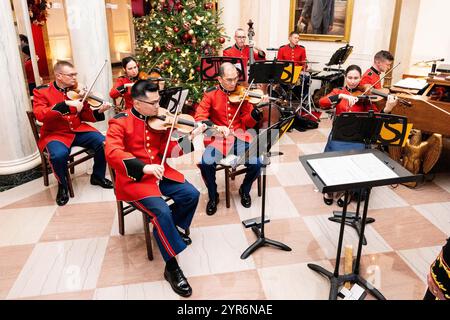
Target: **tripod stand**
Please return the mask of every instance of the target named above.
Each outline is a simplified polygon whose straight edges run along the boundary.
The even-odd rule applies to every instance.
[[[263,176],[262,189],[261,219],[259,224],[252,226],[252,231],[257,235],[257,240],[244,251],[241,256],[241,259],[245,259],[252,253],[259,248],[266,245],[271,245],[285,251],[291,251],[292,249],[288,246],[280,242],[269,239],[265,237],[265,222],[267,221],[265,215],[266,190],[267,182],[266,168],[270,163],[270,159],[267,154],[274,143],[280,139],[283,134],[287,131],[294,121],[294,115],[291,116],[276,123],[259,134],[258,135],[256,140],[252,143],[244,156],[245,158],[249,155],[256,154],[261,158],[262,167],[261,168],[261,173]],[[270,134],[272,130],[277,130],[279,134],[275,135]],[[244,160],[240,159],[238,163],[242,162]],[[262,142],[263,149],[260,148]],[[242,222],[246,225],[245,221]]]

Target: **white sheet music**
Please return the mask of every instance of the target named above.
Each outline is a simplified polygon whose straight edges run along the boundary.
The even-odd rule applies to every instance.
[[[361,154],[307,160],[307,161],[312,168],[327,186],[338,185],[350,183],[354,183],[387,179],[398,177],[398,175],[382,161],[370,152],[365,154]]]

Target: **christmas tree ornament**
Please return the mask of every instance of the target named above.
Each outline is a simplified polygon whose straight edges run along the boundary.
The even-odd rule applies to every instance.
[[[219,43],[222,44],[225,42],[225,38],[224,37],[220,37],[218,40]]]

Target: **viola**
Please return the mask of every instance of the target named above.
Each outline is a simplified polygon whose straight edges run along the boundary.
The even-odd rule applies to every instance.
[[[94,109],[100,108],[103,104],[111,104],[110,102],[101,97],[98,93],[90,92],[87,96],[85,101],[87,101],[90,106]],[[72,100],[81,100],[85,97],[79,93],[83,90],[82,88],[84,87],[77,83],[66,93],[66,94],[69,99]]]

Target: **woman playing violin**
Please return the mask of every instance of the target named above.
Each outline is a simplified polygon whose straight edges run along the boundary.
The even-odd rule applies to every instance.
[[[390,113],[397,102],[396,96],[389,95],[383,110],[378,110],[375,104],[371,103],[370,96],[364,95],[357,88],[360,83],[362,73],[360,67],[356,65],[350,65],[345,72],[345,86],[342,88],[335,88],[330,93],[319,100],[319,104],[320,108],[325,109],[335,108],[335,116],[337,116],[344,112],[367,112],[371,110],[378,112]],[[339,141],[331,139],[331,132],[330,134],[324,152],[339,151],[362,150],[366,147],[363,143]],[[324,202],[329,205],[331,205],[334,199],[324,197]]]
[[[217,209],[218,200],[219,201],[215,176],[216,172],[215,168],[221,159],[232,153],[240,156],[248,147],[252,139],[252,135],[246,129],[253,128],[261,118],[262,114],[258,109],[253,107],[249,101],[241,98],[241,102],[231,102],[230,98],[236,89],[238,80],[238,72],[235,66],[230,63],[224,63],[220,66],[218,79],[219,85],[211,88],[206,91],[197,109],[194,117],[196,121],[200,121],[216,125],[218,130],[223,135],[206,137],[204,142],[206,147],[201,163],[199,165],[204,181],[208,189],[209,199],[207,204],[206,213],[210,215],[214,214]],[[260,163],[255,159],[250,159],[247,165],[247,172],[239,192],[241,196],[241,204],[247,208],[251,206],[251,199],[249,194],[252,183],[258,178],[260,171]],[[260,103],[265,103],[269,100],[267,96],[263,96]]]
[[[204,126],[200,126],[192,132],[191,136],[184,136],[177,140],[172,140],[169,135],[170,130],[155,130],[148,125],[147,121],[158,114],[160,98],[157,85],[146,80],[138,80],[133,86],[131,90],[133,105],[130,111],[120,113],[110,120],[106,139],[105,152],[108,163],[116,172],[115,191],[118,200],[127,201],[136,208],[152,217],[154,236],[166,264],[164,272],[164,276],[176,293],[185,297],[192,295],[192,289],[177,262],[176,256],[185,249],[192,240],[177,228],[185,230],[189,228],[199,200],[199,191],[186,180],[182,174],[165,163],[161,163],[167,145],[167,157],[176,157],[192,151],[191,139],[204,130]],[[172,211],[161,197],[163,195],[170,197],[175,203]]]
[[[123,98],[125,105],[123,109],[129,109],[133,106],[133,102],[131,96],[131,86],[138,80],[139,70],[137,62],[133,57],[129,56],[122,59],[122,67],[124,72],[123,76],[118,77],[113,87],[110,91],[110,97],[114,99],[121,97]]]

